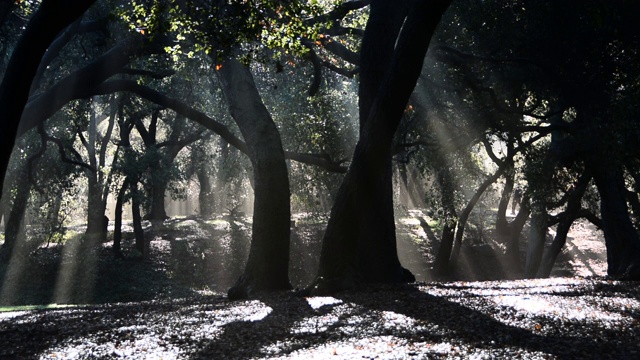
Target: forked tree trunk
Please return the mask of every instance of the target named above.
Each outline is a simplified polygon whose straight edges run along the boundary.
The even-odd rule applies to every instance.
[[[223,90],[227,100],[231,114],[239,128],[249,149],[249,156],[252,164],[255,188],[252,233],[250,251],[244,273],[228,293],[230,299],[251,297],[257,292],[267,290],[285,290],[291,288],[288,275],[290,230],[290,199],[288,171],[278,130],[262,101],[254,82],[250,70],[237,60],[233,59],[224,62],[219,72]]]
[[[410,95],[414,88],[432,35],[441,17],[448,5],[449,1],[419,2],[408,12],[406,19],[402,4],[373,0],[362,46],[362,64],[373,65],[371,69],[363,68],[361,75],[360,98],[360,136],[351,165],[338,192],[323,241],[318,276],[309,290],[315,293],[333,292],[352,287],[359,282],[400,282],[413,281],[413,275],[401,266],[397,256],[392,196],[391,165],[391,143]]]

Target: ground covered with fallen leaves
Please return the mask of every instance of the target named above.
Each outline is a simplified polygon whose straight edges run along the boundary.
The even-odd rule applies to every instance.
[[[604,276],[604,248],[600,234],[585,224],[576,225],[550,279],[496,281],[503,275],[498,254],[503,246],[481,232],[475,242],[465,242],[458,276],[468,281],[451,281],[433,278],[428,265],[433,258],[433,230],[416,213],[398,223],[398,243],[400,259],[420,280],[415,285],[366,287],[328,297],[305,297],[294,291],[264,295],[254,300],[230,302],[223,293],[240,274],[247,254],[250,224],[245,218],[204,222],[192,219],[170,220],[161,226],[146,224],[146,235],[150,240],[149,252],[144,260],[132,251],[132,238],[125,239],[125,259],[113,259],[108,243],[89,253],[70,244],[42,247],[0,266],[3,279],[0,301],[3,305],[22,305],[0,311],[0,358],[47,359],[125,358],[130,359],[231,359],[264,358],[329,359],[516,358],[528,359],[569,358],[640,359],[640,283],[611,281]],[[291,281],[297,288],[310,283],[316,270],[324,217],[300,217],[292,230]],[[73,305],[24,306],[53,303]]]
[[[445,358],[516,358],[537,359],[560,358],[591,358],[632,359],[640,357],[640,293],[637,283],[622,283],[598,279],[556,278],[555,279],[497,282],[420,283],[396,287],[377,287],[342,293],[332,297],[302,297],[292,293],[273,294],[256,300],[231,302],[222,296],[213,295],[130,303],[119,303],[44,310],[10,312],[0,313],[0,357],[55,359],[64,358],[126,358],[141,359],[216,358],[383,359]]]

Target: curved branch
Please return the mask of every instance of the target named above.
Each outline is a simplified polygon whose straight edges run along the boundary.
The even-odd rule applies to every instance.
[[[303,45],[309,49],[309,54],[313,67],[314,72],[313,75],[313,80],[310,86],[308,93],[309,96],[315,96],[319,90],[322,80],[322,63],[319,57],[312,47],[310,42],[302,40]]]
[[[17,133],[16,138],[45,120],[51,116],[71,100],[82,98],[89,89],[121,71],[129,63],[130,58],[145,53],[151,53],[163,50],[160,37],[156,37],[153,43],[144,37],[136,36],[125,40],[94,61],[77,70],[54,85],[48,90],[38,95],[30,97],[24,109]]]

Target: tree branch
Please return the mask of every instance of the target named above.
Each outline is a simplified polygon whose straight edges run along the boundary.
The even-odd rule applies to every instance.
[[[248,154],[248,149],[246,143],[233,134],[226,126],[221,123],[216,121],[205,114],[178,100],[169,97],[145,86],[140,85],[136,82],[131,80],[110,80],[94,88],[92,92],[84,95],[87,97],[94,95],[102,95],[117,92],[132,92],[143,98],[162,106],[169,108],[199,124],[222,137],[226,142],[235,147],[246,155]],[[285,158],[311,165],[319,166],[328,171],[333,172],[342,173],[346,172],[346,167],[340,166],[341,162],[330,161],[325,155],[303,154],[285,151]]]

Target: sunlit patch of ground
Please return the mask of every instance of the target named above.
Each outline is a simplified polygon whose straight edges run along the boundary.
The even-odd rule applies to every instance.
[[[246,358],[336,359],[509,358],[525,359],[582,358],[597,354],[598,358],[636,358],[640,353],[640,344],[636,341],[640,335],[640,291],[637,283],[625,283],[594,279],[556,279],[498,282],[459,282],[422,284],[396,287],[382,286],[337,294],[332,297],[301,297],[288,293],[273,294],[254,301],[231,302],[220,296],[197,296],[187,299],[114,304],[64,309],[19,311],[0,313],[0,357],[54,359],[114,358],[143,359],[223,358],[227,359]]]

